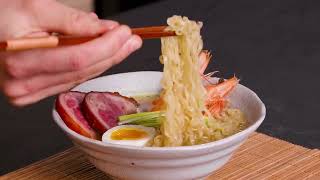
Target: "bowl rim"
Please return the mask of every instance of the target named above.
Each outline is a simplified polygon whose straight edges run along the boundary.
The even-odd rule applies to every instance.
[[[259,102],[261,105],[260,109],[259,109],[261,113],[258,119],[248,127],[241,131],[237,133],[222,139],[208,143],[190,146],[165,147],[140,147],[134,146],[122,145],[107,143],[97,140],[88,138],[79,134],[67,127],[55,109],[55,103],[53,104],[52,115],[55,122],[66,134],[71,136],[76,139],[87,144],[94,144],[94,145],[106,148],[108,147],[124,149],[128,150],[151,151],[175,151],[179,150],[183,151],[198,150],[210,147],[210,148],[217,147],[231,143],[242,137],[246,137],[256,130],[261,124],[264,120],[266,115],[266,108],[264,104],[255,92],[243,85],[238,84],[247,91],[248,91],[254,96],[255,100]],[[143,74],[148,73],[163,74],[159,71],[137,71],[131,72],[120,73],[102,76],[85,82],[94,81],[98,79],[103,79],[112,76],[127,76],[129,75],[143,73]],[[77,88],[81,84],[72,89],[72,90]]]

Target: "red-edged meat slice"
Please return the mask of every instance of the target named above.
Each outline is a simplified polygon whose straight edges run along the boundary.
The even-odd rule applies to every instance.
[[[89,122],[92,127],[99,132],[103,133],[109,129],[117,125],[118,121],[118,117],[122,115],[136,113],[137,111],[138,103],[134,99],[123,96],[116,92],[115,93],[109,92],[89,92],[86,96],[82,106],[83,111]]]
[[[96,139],[100,138],[99,137],[98,133],[91,128],[88,122],[81,111],[81,104],[83,101],[86,94],[85,93],[77,92],[65,92],[67,93],[62,93],[57,97],[56,102],[56,109],[62,119],[69,128],[78,133],[89,138]]]

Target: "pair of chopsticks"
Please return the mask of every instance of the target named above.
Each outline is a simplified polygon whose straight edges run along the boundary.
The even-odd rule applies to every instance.
[[[55,47],[62,46],[74,45],[84,43],[94,39],[100,36],[83,37],[67,36],[56,36],[52,35],[50,36],[42,37],[28,38],[24,38],[18,39],[8,40],[4,42],[0,42],[0,51],[15,51],[32,49],[43,48],[51,48]],[[132,33],[138,35],[143,39],[151,39],[164,37],[171,36],[176,36],[175,32],[171,31],[167,31],[165,30],[167,26],[150,26],[152,27],[132,28]]]

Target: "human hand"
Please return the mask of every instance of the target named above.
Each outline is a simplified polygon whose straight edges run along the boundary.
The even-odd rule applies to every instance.
[[[14,0],[8,1],[4,0],[0,0],[0,41],[16,38],[24,37],[45,36],[50,32],[57,32],[62,34],[86,36],[102,34],[102,36],[89,42],[78,45],[48,49],[37,49],[18,52],[0,52],[0,89],[13,105],[22,106],[33,103],[47,97],[70,89],[76,85],[82,82],[99,75],[112,66],[120,62],[137,49],[141,47],[142,41],[140,37],[132,34],[129,27],[121,25],[114,21],[106,20],[99,20],[97,16],[93,13],[87,13],[67,7],[53,0]]]

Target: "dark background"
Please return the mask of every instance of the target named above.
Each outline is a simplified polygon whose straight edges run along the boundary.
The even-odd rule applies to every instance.
[[[235,74],[241,78],[241,83],[251,88],[259,95],[266,105],[267,109],[267,118],[257,131],[310,148],[320,148],[320,120],[319,116],[320,108],[319,102],[320,98],[319,70],[320,64],[320,26],[319,22],[320,16],[320,1],[316,0],[207,0],[198,1],[190,0],[181,1],[167,0],[150,4],[150,1],[143,2],[149,5],[143,6],[136,4],[128,5],[129,1],[110,1],[110,6],[104,1],[97,2],[97,12],[100,17],[113,19],[134,27],[165,24],[166,18],[174,14],[184,15],[196,20],[200,20],[204,22],[202,33],[206,48],[211,50],[214,55],[214,60],[209,67],[210,71],[219,70],[221,76],[229,77]],[[54,97],[45,100],[37,104],[21,109],[13,108],[6,103],[4,97],[0,97],[0,113],[1,117],[0,136],[0,175],[36,161],[63,150],[71,146],[70,142],[53,122],[51,116],[51,110]],[[123,63],[107,71],[104,75],[122,72],[148,70],[161,70],[161,65],[157,62],[160,51],[160,42],[156,40],[144,41],[143,48],[131,56]]]
[[[114,15],[128,10],[136,8],[143,5],[147,5],[151,3],[158,2],[161,0],[140,0],[136,1],[120,0],[96,0],[94,6],[95,6],[95,10],[99,17],[105,17]]]

